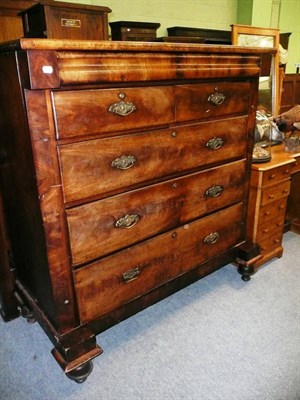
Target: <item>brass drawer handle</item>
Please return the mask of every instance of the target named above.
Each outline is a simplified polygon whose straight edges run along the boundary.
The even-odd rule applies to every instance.
[[[214,150],[221,148],[223,146],[224,142],[222,138],[215,137],[207,141],[206,146],[208,148]]]
[[[115,226],[115,227],[120,228],[126,228],[124,229],[132,228],[140,219],[139,215],[135,214],[128,214],[116,221]]]
[[[125,282],[127,282],[131,281],[135,279],[140,275],[141,271],[139,267],[135,267],[135,268],[130,269],[127,271],[123,273],[122,272],[122,277]]]
[[[124,117],[130,114],[136,110],[136,106],[131,102],[128,102],[124,101],[126,95],[124,93],[120,93],[118,97],[122,100],[118,102],[110,105],[109,110],[109,112],[111,112],[121,116]]]
[[[116,169],[126,170],[134,166],[137,160],[135,156],[131,155],[122,155],[122,156],[117,158],[111,162],[111,166]]]
[[[225,95],[218,91],[220,90],[216,87],[215,89],[215,93],[210,94],[208,98],[208,102],[210,102],[218,106],[222,104],[225,101],[226,97]]]
[[[207,189],[205,193],[205,197],[207,197],[211,198],[216,197],[220,195],[224,189],[224,187],[220,185],[215,185]]]
[[[218,232],[213,232],[211,233],[207,236],[205,237],[204,242],[204,243],[211,244],[215,244],[218,240],[220,236]]]

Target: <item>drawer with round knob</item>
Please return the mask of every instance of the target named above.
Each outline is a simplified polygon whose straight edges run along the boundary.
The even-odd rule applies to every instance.
[[[283,231],[284,225],[284,215],[281,215],[260,225],[258,229],[256,239],[259,243],[269,236],[274,236],[279,231]]]
[[[226,209],[172,230],[107,257],[99,261],[77,269],[73,273],[81,323],[89,322],[132,300],[173,279],[200,264],[238,244],[242,239],[242,223],[243,207],[240,203]]]
[[[264,205],[288,196],[290,191],[290,181],[288,180],[277,185],[267,188],[262,189],[261,205]]]
[[[268,221],[280,215],[284,215],[285,214],[286,206],[286,197],[280,199],[273,202],[269,203],[264,206],[260,207],[259,211],[259,215],[258,218],[259,224],[263,224]]]
[[[69,232],[72,261],[74,265],[80,264],[103,256],[117,250],[128,246],[160,233],[184,224],[199,217],[243,200],[244,192],[244,177],[246,166],[245,161],[237,161],[220,167],[214,168],[150,186],[79,206],[66,210]]]
[[[266,187],[264,186],[270,185],[283,180],[285,179],[289,179],[293,167],[293,163],[292,162],[281,166],[276,167],[278,168],[273,168],[264,172],[262,182],[262,186]]]
[[[174,127],[174,129],[165,129],[103,139],[97,139],[63,145],[59,146],[59,156],[61,168],[64,197],[66,202],[82,201],[91,197],[104,197],[110,194],[139,186],[143,183],[182,173],[184,171],[195,170],[203,167],[246,157],[247,118],[239,117],[225,120],[215,121],[213,131],[209,123],[204,123]]]

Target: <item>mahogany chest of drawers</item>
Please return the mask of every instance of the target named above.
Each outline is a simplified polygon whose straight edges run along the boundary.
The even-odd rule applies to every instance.
[[[0,298],[2,316],[7,321],[17,316],[20,309],[25,317],[37,319],[54,345],[53,355],[70,378],[82,383],[91,371],[91,360],[102,352],[95,339],[98,333],[228,263],[247,256],[246,220],[260,58],[255,49],[178,44],[23,39],[0,50],[1,149],[1,233]]]

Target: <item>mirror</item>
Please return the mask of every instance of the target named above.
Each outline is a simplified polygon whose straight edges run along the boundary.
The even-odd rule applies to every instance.
[[[268,115],[278,115],[279,107],[280,92],[279,69],[279,29],[260,28],[244,25],[232,25],[232,44],[234,45],[254,47],[265,48],[271,48],[276,49],[275,54],[262,54],[261,71],[259,81],[258,106],[265,109]]]

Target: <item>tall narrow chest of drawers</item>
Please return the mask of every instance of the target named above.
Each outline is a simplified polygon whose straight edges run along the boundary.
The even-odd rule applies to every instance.
[[[17,316],[19,311],[29,318],[36,318],[54,344],[53,355],[69,377],[80,382],[91,372],[91,360],[102,352],[94,337],[100,332],[222,266],[232,261],[251,258],[256,250],[246,239],[246,216],[260,58],[255,49],[177,44],[66,41],[43,39],[24,39],[1,47],[1,189],[3,248],[1,255],[1,312],[4,319],[9,320]]]

